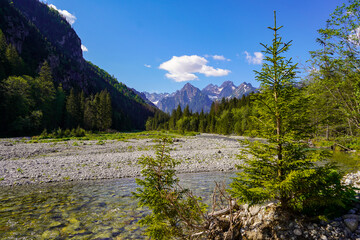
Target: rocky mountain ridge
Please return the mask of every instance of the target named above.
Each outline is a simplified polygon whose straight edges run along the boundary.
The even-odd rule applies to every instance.
[[[244,82],[237,86],[231,81],[225,81],[220,87],[216,85],[212,84],[207,85],[205,88],[201,90],[189,83],[185,84],[183,88],[171,94],[167,93],[150,93],[146,92],[142,93],[146,96],[146,100],[150,101],[161,110],[165,112],[171,113],[172,110],[176,109],[179,104],[183,110],[187,104],[191,110],[194,112],[199,112],[203,111],[206,112],[210,111],[211,105],[213,101],[219,101],[223,98],[234,98],[232,97],[240,98],[244,95],[247,95],[252,92],[256,92],[256,88],[249,83]]]

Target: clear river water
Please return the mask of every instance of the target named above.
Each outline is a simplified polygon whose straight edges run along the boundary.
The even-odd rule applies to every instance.
[[[149,210],[138,207],[136,200],[132,198],[131,192],[135,190],[137,186],[134,178],[125,178],[123,179],[103,180],[61,183],[7,187],[0,187],[0,239],[144,239],[143,230],[136,224],[140,218],[149,212]],[[234,173],[216,172],[208,173],[184,174],[179,175],[181,185],[192,190],[195,195],[202,196],[205,202],[209,204],[215,183],[215,181],[229,183]],[[339,164],[344,171],[349,172],[358,170],[360,161],[359,155],[348,154],[339,152],[335,153],[331,160]]]
[[[126,178],[122,179],[75,182],[29,186],[0,187],[0,239],[144,239],[143,230],[136,224],[140,218],[149,212],[148,210],[137,206],[137,201],[132,198],[131,192],[135,190],[137,186],[133,178]],[[209,203],[214,186],[214,181],[229,183],[231,177],[234,173],[213,172],[209,173],[183,174],[179,175],[181,185],[191,189],[193,193],[203,197],[204,201]]]

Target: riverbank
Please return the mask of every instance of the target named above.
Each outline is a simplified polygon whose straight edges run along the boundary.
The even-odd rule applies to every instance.
[[[16,139],[0,139],[0,185],[13,185],[34,184],[50,182],[76,181],[83,180],[110,179],[139,176],[141,170],[137,163],[138,158],[144,155],[154,155],[154,147],[156,143],[153,139],[128,139],[124,141],[114,140],[99,141],[97,140],[74,140],[58,142],[54,142],[34,143],[28,140],[22,141],[16,141]],[[172,146],[171,156],[176,159],[181,160],[181,164],[177,168],[178,173],[224,171],[232,171],[239,162],[236,156],[239,152],[242,145],[237,141],[244,138],[235,136],[228,137],[212,134],[201,134],[196,136],[176,138]]]

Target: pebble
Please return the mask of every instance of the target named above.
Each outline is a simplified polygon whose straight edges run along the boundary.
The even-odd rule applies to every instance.
[[[302,234],[302,233],[300,229],[296,229],[293,231],[296,236],[301,236]]]

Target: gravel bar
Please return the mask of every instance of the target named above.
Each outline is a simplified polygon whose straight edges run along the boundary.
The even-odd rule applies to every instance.
[[[61,142],[41,143],[28,143],[14,139],[0,139],[0,185],[12,185],[33,184],[53,182],[104,179],[108,179],[139,176],[141,170],[137,162],[138,158],[144,155],[150,155],[154,156],[154,145],[156,144],[153,139],[131,139],[127,141],[106,140],[101,142],[97,141],[85,141],[73,140]],[[177,168],[178,173],[199,172],[224,171],[232,171],[240,161],[236,156],[239,152],[241,145],[238,140],[242,140],[242,137],[232,136],[227,137],[213,134],[201,134],[193,137],[184,137],[176,139],[172,146],[171,156],[175,159],[181,160],[181,164]]]

